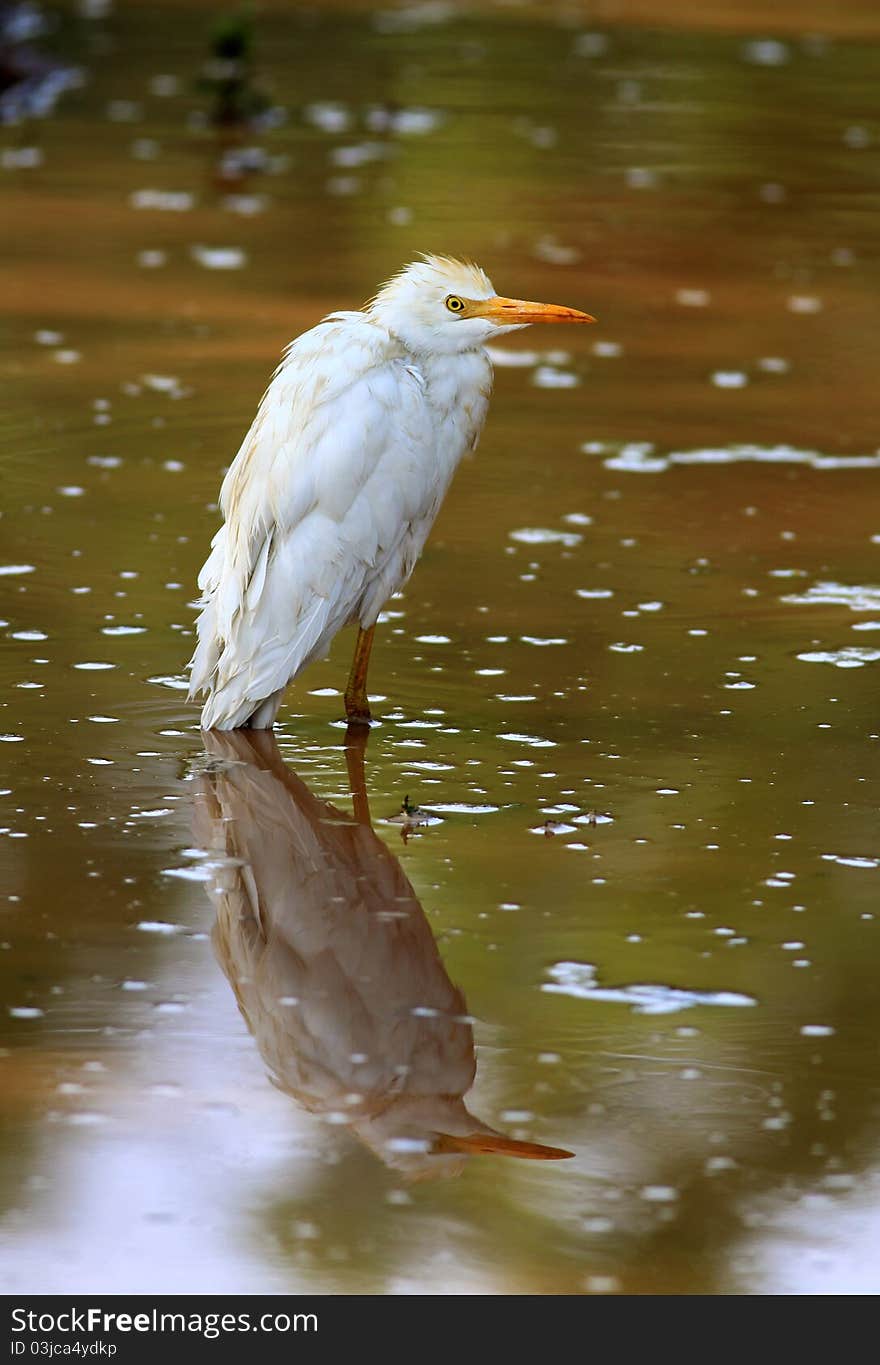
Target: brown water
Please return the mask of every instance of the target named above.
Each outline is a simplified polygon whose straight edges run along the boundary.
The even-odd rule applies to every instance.
[[[800,33],[600,27],[502,7],[466,20],[451,5],[376,16],[363,7],[266,12],[256,31],[255,79],[283,114],[228,145],[261,149],[261,170],[221,174],[200,70],[207,54],[208,9],[130,4],[103,19],[65,19],[40,45],[87,72],[47,119],[0,130],[0,298],[3,304],[2,751],[3,1279],[15,1291],[875,1292],[880,1213],[877,945],[880,568],[876,402],[877,42]],[[193,582],[216,523],[215,493],[284,342],[331,307],[356,305],[386,275],[423,248],[473,255],[503,292],[566,302],[597,314],[599,328],[511,340],[478,458],[462,468],[417,572],[380,632],[371,681],[379,699],[363,779],[375,827],[354,823],[340,706],[350,638],[291,689],[273,752],[205,750],[182,681],[191,646]],[[574,1151],[571,1161],[427,1155],[415,1111],[433,1134],[463,1120],[461,1107],[506,1136]],[[406,797],[438,818],[406,837],[392,818]]]

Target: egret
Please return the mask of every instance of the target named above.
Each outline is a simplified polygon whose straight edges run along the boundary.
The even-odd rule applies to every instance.
[[[345,1118],[348,1129],[385,1163],[412,1180],[458,1174],[470,1156],[490,1155],[538,1160],[566,1159],[571,1151],[506,1136],[470,1113],[464,1101],[477,1074],[474,1038],[464,995],[448,976],[427,917],[398,859],[372,828],[363,769],[365,729],[346,750],[354,808],[354,819],[318,797],[285,764],[273,734],[262,731],[204,735],[207,764],[196,801],[193,838],[216,861],[207,891],[217,910],[212,937],[217,957],[274,1083],[312,1114]]]
[[[388,281],[362,311],[334,312],[290,344],[263,397],[253,422],[223,482],[219,500],[224,519],[197,581],[201,590],[197,648],[191,661],[190,697],[207,693],[201,716],[202,729],[272,728],[287,684],[315,659],[324,656],[337,632],[349,622],[359,628],[344,702],[349,723],[370,723],[367,672],[376,623],[383,605],[410,577],[462,455],[475,448],[484,423],[492,384],[492,366],[485,347],[491,339],[534,323],[587,323],[595,320],[577,309],[498,296],[481,268],[446,257],[425,255]]]

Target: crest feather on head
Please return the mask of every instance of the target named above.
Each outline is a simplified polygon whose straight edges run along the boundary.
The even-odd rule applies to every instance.
[[[406,265],[381,286],[374,297],[365,306],[366,311],[372,310],[376,304],[388,303],[396,296],[412,286],[437,289],[443,291],[461,294],[464,298],[479,299],[492,297],[495,291],[485,272],[473,262],[460,260],[446,255],[420,252],[419,259]]]

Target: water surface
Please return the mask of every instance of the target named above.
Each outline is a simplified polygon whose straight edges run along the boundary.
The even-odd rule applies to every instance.
[[[374,17],[363,7],[264,12],[253,35],[259,125],[217,133],[203,73],[210,25],[207,7],[130,5],[99,19],[63,18],[37,45],[84,75],[47,117],[0,129],[3,499],[0,533],[3,1040],[2,1261],[6,1287],[20,1291],[875,1292],[878,1224],[877,946],[880,588],[876,390],[876,42],[799,30],[602,27],[501,9],[465,18],[453,6]],[[479,259],[502,292],[565,302],[597,314],[598,328],[505,340],[489,423],[477,458],[462,466],[415,577],[388,609],[372,663],[377,715],[362,776],[373,824],[355,827],[340,696],[352,641],[346,637],[289,692],[268,770],[293,803],[219,853],[225,799],[242,827],[248,756],[206,750],[182,685],[192,641],[194,579],[217,521],[216,493],[283,344],[331,307],[355,306],[416,250],[447,250]],[[435,1151],[431,1135],[371,1128],[352,1056],[369,1056],[374,1088],[415,1087],[432,1136],[452,1121],[430,1108],[441,1091],[498,1134],[575,1153],[552,1162]],[[270,903],[306,933],[306,889],[326,900],[333,987],[275,953],[265,999],[249,996],[249,956],[265,952]],[[365,930],[363,976],[396,982],[394,999],[353,998],[350,935],[368,911],[386,937]],[[412,934],[397,966],[374,966],[402,908]],[[406,801],[433,819],[411,830],[394,821]]]

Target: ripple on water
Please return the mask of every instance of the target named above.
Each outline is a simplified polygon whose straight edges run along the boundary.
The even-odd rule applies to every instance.
[[[497,738],[507,741],[525,744],[532,747],[556,747],[555,742],[545,738],[519,733],[502,733]]]
[[[447,803],[432,803],[429,810],[433,812],[456,814],[474,814],[479,815],[498,812],[502,807],[489,804],[478,804],[462,802],[451,802]]]
[[[195,203],[195,195],[186,191],[168,191],[152,188],[144,188],[130,194],[128,201],[131,207],[137,210],[150,210],[166,212],[186,212],[191,210]]]
[[[739,389],[748,385],[748,375],[742,371],[714,371],[710,377],[712,384],[716,387],[724,389]]]
[[[246,866],[244,860],[231,856],[209,856],[194,864],[164,868],[160,870],[160,875],[186,881],[206,883],[213,881],[218,873]],[[145,932],[160,932],[165,933],[182,932],[182,927],[171,925],[165,926],[163,922],[143,922],[137,927]],[[154,812],[145,812],[144,814],[167,815],[173,813],[169,810]],[[145,927],[149,923],[149,930]],[[162,928],[157,927],[162,924]]]
[[[791,50],[787,44],[775,39],[763,38],[749,40],[742,45],[741,54],[744,61],[750,64],[770,67],[786,65],[790,60]]]
[[[494,367],[531,368],[537,365],[540,360],[539,352],[526,350],[512,350],[487,345],[486,350]]]
[[[573,547],[581,543],[583,539],[580,533],[543,528],[526,527],[509,532],[509,538],[518,542],[529,545],[558,543],[568,547]]]
[[[620,987],[604,987],[598,984],[596,966],[589,963],[564,961],[553,965],[547,973],[551,980],[540,987],[544,992],[568,995],[576,998],[631,1005],[633,1013],[652,1014],[672,1013],[697,1006],[736,1007],[754,1006],[757,1002],[753,997],[733,992],[708,992],[682,989],[661,984],[636,984]]]
[[[707,307],[711,301],[711,295],[707,290],[699,288],[682,288],[676,291],[675,300],[679,306],[698,308]]]
[[[880,454],[843,456],[826,454],[785,445],[761,446],[750,444],[736,444],[726,447],[697,449],[658,454],[649,443],[631,442],[618,447],[615,452],[603,461],[605,467],[621,472],[648,473],[663,472],[676,465],[727,465],[746,462],[774,464],[803,464],[821,470],[833,470],[849,468],[880,468]],[[587,454],[596,453],[592,441],[580,448]]]
[[[247,261],[246,253],[240,247],[210,247],[202,245],[194,245],[190,253],[193,260],[204,268],[212,270],[231,270],[243,268]]]
[[[873,649],[862,646],[845,646],[833,651],[811,651],[798,654],[797,658],[802,661],[823,663],[827,663],[839,668],[849,669],[862,667],[870,663],[880,660],[880,649]]]
[[[549,365],[540,365],[533,371],[531,383],[537,387],[558,389],[578,387],[581,382],[580,377],[571,371],[565,371]]]
[[[344,132],[348,129],[353,118],[346,106],[336,102],[328,101],[317,101],[307,105],[303,110],[303,117],[306,122],[326,133],[337,134]]]
[[[782,596],[781,601],[787,604],[808,606],[823,605],[836,605],[845,606],[855,612],[867,612],[880,611],[880,587],[873,585],[848,585],[825,580],[815,582],[804,593]]]

